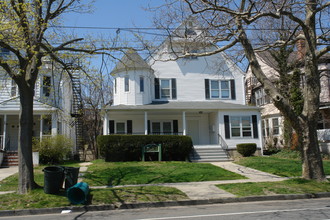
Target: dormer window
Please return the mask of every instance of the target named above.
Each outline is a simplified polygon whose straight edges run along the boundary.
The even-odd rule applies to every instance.
[[[190,28],[186,28],[185,31],[185,35],[188,36],[197,35],[197,34],[194,30]]]
[[[43,76],[42,85],[42,93],[45,97],[49,97],[50,96],[51,88],[51,77],[49,76]]]

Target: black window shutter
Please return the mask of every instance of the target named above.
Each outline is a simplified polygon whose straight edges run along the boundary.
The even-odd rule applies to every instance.
[[[225,130],[225,137],[226,139],[230,139],[230,130],[229,117],[228,115],[224,115]]]
[[[149,135],[151,131],[150,126],[150,120],[147,121],[147,127],[148,133]]]
[[[173,120],[173,132],[174,134],[178,134],[178,120]]]
[[[156,77],[154,81],[155,85],[155,99],[160,99],[160,88],[159,79],[157,78]]]
[[[234,100],[236,99],[236,95],[235,84],[235,80],[230,80],[231,88],[231,99]]]
[[[171,79],[171,85],[172,83],[171,87],[172,85],[172,99],[177,99],[177,94],[176,83],[176,79],[174,78]]]
[[[205,79],[205,95],[206,99],[210,99],[210,90],[209,79]]]
[[[114,124],[114,120],[110,120],[109,123],[110,134],[114,134],[115,133]]]
[[[132,120],[127,120],[127,134],[132,134]]]
[[[252,120],[253,130],[253,134],[254,138],[258,138],[258,128],[257,119],[257,115],[252,115]]]

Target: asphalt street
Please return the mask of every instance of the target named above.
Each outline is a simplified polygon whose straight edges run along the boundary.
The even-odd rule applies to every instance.
[[[324,199],[314,199],[300,200],[278,201],[235,203],[208,205],[174,207],[161,208],[135,209],[88,212],[61,214],[42,215],[26,216],[0,217],[1,220],[7,219],[30,220],[42,220],[59,219],[63,220],[80,219],[100,219],[123,220],[170,220],[174,219],[183,220],[210,220],[221,219],[236,220],[240,219],[249,220],[275,220],[279,219],[302,220],[323,220],[330,219],[330,198]]]

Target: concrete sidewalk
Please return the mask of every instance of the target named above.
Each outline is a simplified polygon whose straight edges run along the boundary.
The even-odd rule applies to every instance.
[[[18,167],[16,166],[14,167],[10,167],[0,168],[0,181],[1,181],[6,178],[18,172]]]

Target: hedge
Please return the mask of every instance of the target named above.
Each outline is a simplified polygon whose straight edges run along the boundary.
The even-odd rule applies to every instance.
[[[119,161],[141,161],[142,157],[142,147],[148,144],[162,144],[162,161],[183,161],[187,159],[193,147],[192,141],[189,136],[160,135],[104,135],[102,136],[98,136],[97,141],[101,156],[106,160],[104,161],[110,161],[114,162]],[[149,153],[152,156],[153,153]]]
[[[237,144],[237,152],[241,154],[244,157],[249,157],[251,156],[256,152],[257,146],[255,143],[245,143],[241,144]]]

